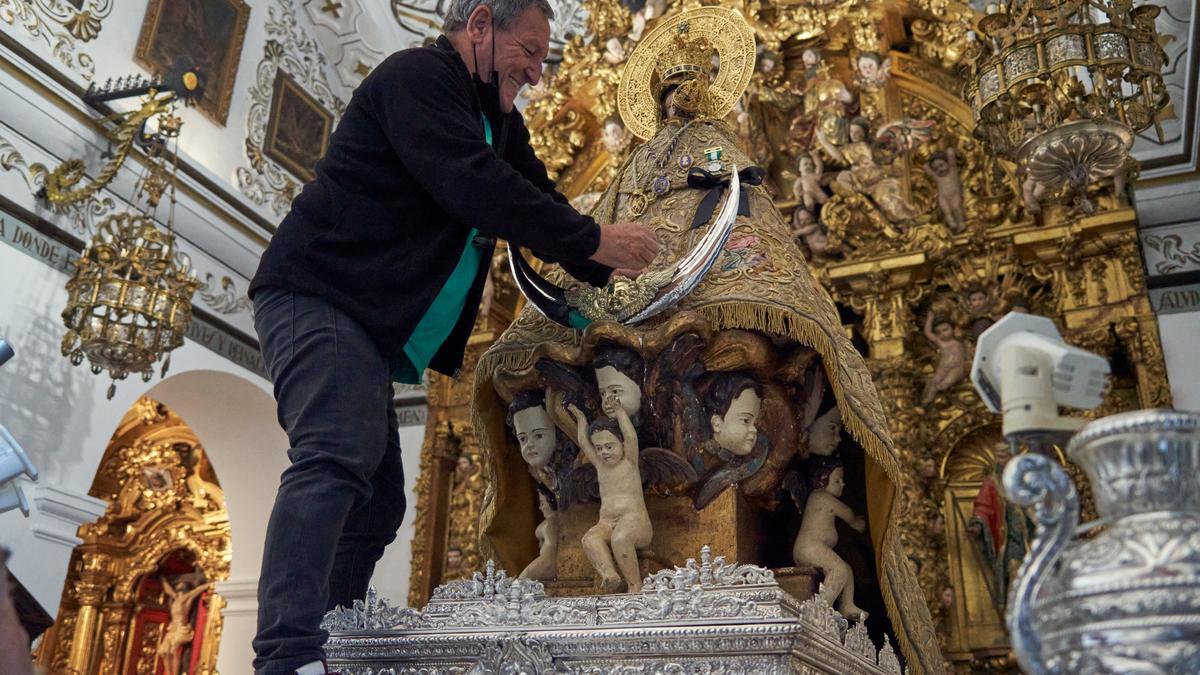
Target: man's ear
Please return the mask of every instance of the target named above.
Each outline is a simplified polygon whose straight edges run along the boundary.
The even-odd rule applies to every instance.
[[[722,417],[717,415],[712,415],[710,419],[710,423],[712,430],[714,434],[719,434],[723,423]]]
[[[468,36],[474,44],[481,44],[487,37],[492,28],[492,21],[493,17],[491,8],[485,5],[481,4],[474,9],[469,16],[467,23]]]

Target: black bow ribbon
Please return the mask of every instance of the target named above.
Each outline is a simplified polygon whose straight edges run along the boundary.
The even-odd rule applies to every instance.
[[[725,189],[730,183],[730,179],[711,172],[702,167],[694,167],[688,171],[687,180],[688,186],[695,189],[707,189],[708,191],[698,205],[690,226],[691,230],[699,228],[710,220]],[[764,173],[761,168],[753,166],[741,169],[738,173],[740,183],[744,185],[761,185]],[[739,200],[738,215],[750,217],[750,207],[748,199],[743,198]]]

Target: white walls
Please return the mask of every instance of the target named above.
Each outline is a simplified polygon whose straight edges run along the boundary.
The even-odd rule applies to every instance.
[[[1152,127],[1140,134],[1133,152],[1142,165],[1141,179],[1134,188],[1152,307],[1159,315],[1160,333],[1175,407],[1200,411],[1200,218],[1200,138],[1200,11],[1195,0],[1154,0],[1163,9],[1155,23],[1158,31],[1167,38],[1163,47],[1166,53],[1165,83],[1173,105],[1174,117],[1163,121],[1164,142],[1160,144]]]
[[[217,450],[214,465],[222,483],[232,479],[236,488],[227,494],[234,505],[263,491],[260,484],[246,498],[237,486],[238,464],[251,469],[255,463],[274,469],[279,461],[270,456],[241,451],[242,443],[257,443],[277,430],[273,414],[267,411],[269,385],[258,376],[190,341],[172,354],[172,375],[164,382],[144,383],[134,376],[119,385],[112,401],[105,398],[109,381],[67,361],[57,350],[63,330],[57,316],[66,302],[65,275],[32,258],[0,244],[0,334],[12,344],[17,354],[0,372],[0,421],[25,449],[41,472],[39,484],[77,495],[86,495],[109,439],[129,407],[140,396],[160,386],[184,404],[178,411],[187,422],[205,427],[196,429],[204,446]],[[0,515],[0,543],[13,548],[12,570],[51,614],[56,612],[72,544],[37,536],[36,529],[48,515],[37,513],[26,521],[17,510]],[[238,546],[253,551],[254,525],[240,527],[247,532],[244,544],[234,523],[235,566]],[[218,425],[209,426],[207,412],[224,417],[225,434]],[[245,512],[252,515],[258,508],[246,507]],[[223,403],[239,406],[230,410]]]

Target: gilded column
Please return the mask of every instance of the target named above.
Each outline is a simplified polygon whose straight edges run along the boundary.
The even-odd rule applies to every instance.
[[[88,553],[84,553],[81,562],[80,577],[75,589],[79,604],[79,608],[69,651],[67,664],[68,672],[81,675],[91,672],[91,658],[94,651],[100,615],[100,607],[113,583],[108,557]]]

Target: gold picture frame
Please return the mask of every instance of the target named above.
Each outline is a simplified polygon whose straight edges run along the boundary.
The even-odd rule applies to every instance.
[[[275,80],[263,148],[265,155],[304,182],[310,181],[315,177],[314,166],[327,150],[334,119],[332,114],[327,110],[292,77],[280,69]]]
[[[135,62],[158,76],[166,74],[178,59],[184,59],[192,66],[198,68],[205,78],[205,91],[197,105],[201,112],[221,126],[226,123],[251,8],[242,0],[150,0],[135,50]]]

